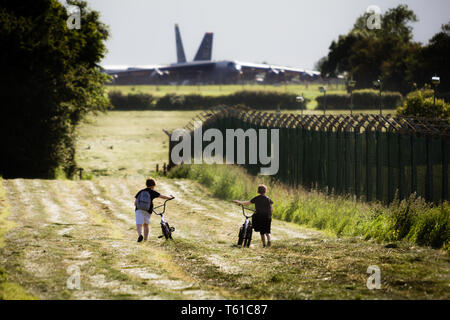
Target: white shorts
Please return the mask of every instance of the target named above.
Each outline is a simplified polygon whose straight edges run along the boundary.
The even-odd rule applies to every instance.
[[[136,224],[150,224],[150,214],[146,211],[138,209],[138,210],[135,211],[136,219]]]

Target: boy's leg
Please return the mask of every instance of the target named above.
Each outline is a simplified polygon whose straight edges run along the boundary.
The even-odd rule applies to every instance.
[[[147,240],[148,239],[149,231],[149,225],[146,223],[144,223],[144,240]]]
[[[139,236],[137,241],[140,242],[141,242],[143,238],[142,233],[142,224],[136,224],[137,230]]]
[[[142,234],[142,224],[136,224],[136,227],[138,235],[141,236]]]
[[[271,234],[269,233],[266,234],[267,240],[267,246],[270,247],[271,245]]]
[[[265,237],[263,233],[261,233],[261,238],[263,246],[264,248],[266,246]]]

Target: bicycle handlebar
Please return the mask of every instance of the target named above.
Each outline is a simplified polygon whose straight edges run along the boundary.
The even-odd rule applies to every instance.
[[[171,197],[173,198],[167,199],[165,200],[163,204],[153,208],[153,212],[157,215],[161,215],[160,216],[165,213],[166,205],[167,202],[174,199],[176,197]],[[159,213],[158,213],[154,210],[161,207],[163,207],[163,211]]]
[[[251,218],[255,213],[257,211],[250,208],[244,207],[244,205],[241,205],[244,217],[249,218]],[[248,210],[254,212],[250,215],[249,216],[245,214],[245,210]]]

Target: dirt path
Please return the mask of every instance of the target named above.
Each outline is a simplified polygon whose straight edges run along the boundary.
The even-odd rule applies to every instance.
[[[10,214],[7,219],[14,222],[15,226],[3,235],[5,243],[1,250],[0,266],[7,272],[9,280],[21,286],[30,294],[41,299],[241,299],[262,298],[275,299],[360,298],[367,299],[406,298],[449,298],[449,258],[444,252],[423,248],[412,248],[405,244],[392,248],[359,239],[339,239],[274,219],[272,227],[274,244],[272,248],[263,248],[256,233],[250,250],[235,247],[238,228],[243,221],[239,206],[214,199],[200,185],[184,180],[159,179],[157,190],[163,193],[176,195],[176,200],[169,202],[166,218],[176,229],[173,242],[156,238],[160,234],[159,217],[152,215],[149,241],[137,244],[132,200],[142,184],[142,176],[122,178],[104,178],[87,181],[35,180],[3,180],[2,186],[5,196],[2,207],[9,206]],[[382,271],[382,289],[370,291],[366,285],[368,265],[378,265]],[[80,287],[71,287],[75,272],[79,271]]]

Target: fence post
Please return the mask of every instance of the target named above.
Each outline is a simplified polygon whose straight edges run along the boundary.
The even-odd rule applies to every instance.
[[[427,136],[425,140],[426,142],[426,168],[425,195],[426,201],[432,201],[433,199],[433,176],[432,178],[433,172],[432,163],[430,153],[430,138]]]
[[[415,157],[415,151],[414,144],[415,146],[414,138],[415,138],[413,134],[410,135],[411,147],[411,193],[417,192],[417,171]]]
[[[391,133],[392,132],[388,131],[386,132],[387,136],[387,156],[388,176],[387,178],[388,182],[388,203],[390,203],[393,199],[393,182],[394,180],[392,176],[393,175],[392,164],[392,157],[391,152],[392,138]]]
[[[371,199],[370,187],[370,183],[371,179],[370,180],[371,175],[371,171],[369,165],[369,150],[370,152],[369,145],[369,135],[371,132],[371,130],[367,130],[367,127],[365,131],[366,143],[366,188],[366,201],[370,201]]]
[[[398,195],[400,200],[404,199],[404,166],[402,152],[403,152],[402,143],[403,134],[399,133],[398,134],[398,141],[397,145],[398,155],[398,170],[399,174],[398,179],[398,187],[399,193]]]
[[[359,199],[360,195],[360,191],[361,169],[361,152],[362,147],[360,139],[361,136],[359,132],[358,133],[355,128],[354,133],[354,147],[355,167],[354,182],[355,192],[356,198]],[[360,130],[358,126],[357,128],[358,132]]]
[[[449,200],[448,195],[448,155],[447,140],[445,137],[441,137],[442,153],[442,202],[446,200]]]
[[[380,133],[377,129],[376,134],[376,184],[376,194],[377,200],[383,201],[382,200],[382,184],[381,180],[382,176],[381,167],[381,140]]]
[[[330,194],[332,190],[331,184],[331,142],[330,144],[331,139],[331,135],[330,130],[332,130],[331,126],[329,126],[327,132],[326,131],[327,143],[327,161],[326,172],[327,182],[328,194]]]

